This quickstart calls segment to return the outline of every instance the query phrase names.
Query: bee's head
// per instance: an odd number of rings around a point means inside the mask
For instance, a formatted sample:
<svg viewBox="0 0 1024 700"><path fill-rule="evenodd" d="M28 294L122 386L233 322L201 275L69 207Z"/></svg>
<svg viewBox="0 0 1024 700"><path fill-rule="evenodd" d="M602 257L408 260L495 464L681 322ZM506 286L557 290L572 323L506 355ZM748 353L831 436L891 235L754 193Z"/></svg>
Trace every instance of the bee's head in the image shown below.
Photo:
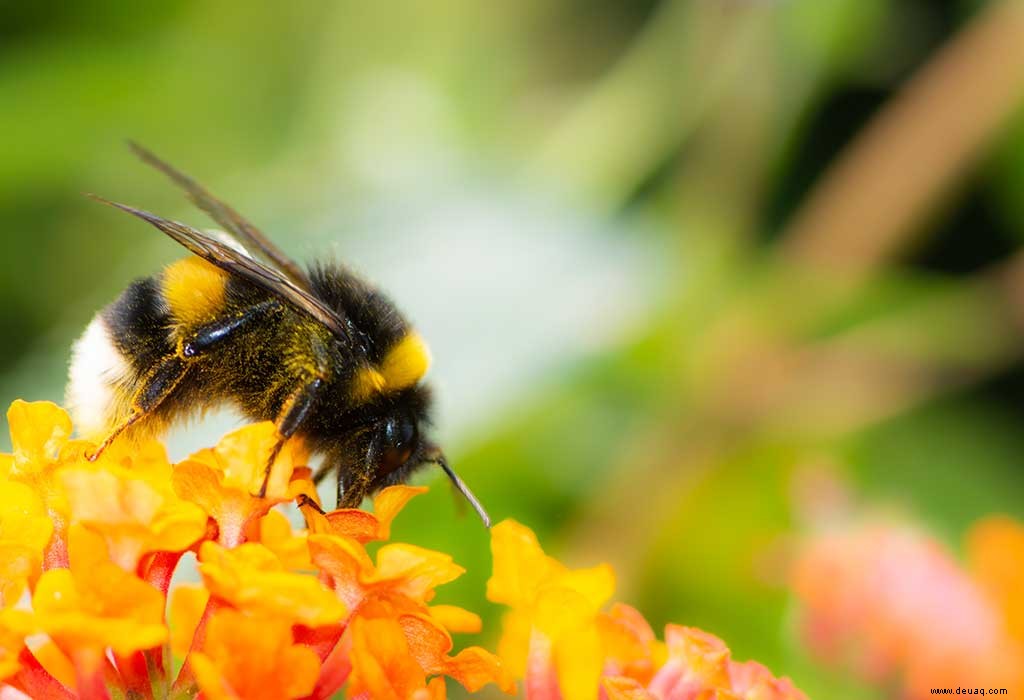
<svg viewBox="0 0 1024 700"><path fill-rule="evenodd" d="M486 526L490 527L490 520L482 506L465 484L449 466L442 450L424 437L423 430L429 422L428 414L429 396L425 387L418 386L404 392L395 399L379 417L373 430L371 453L374 457L374 472L369 491L376 491L386 486L404 483L415 470L425 464L434 463L443 469L458 491L463 494L478 513Z"/></svg>

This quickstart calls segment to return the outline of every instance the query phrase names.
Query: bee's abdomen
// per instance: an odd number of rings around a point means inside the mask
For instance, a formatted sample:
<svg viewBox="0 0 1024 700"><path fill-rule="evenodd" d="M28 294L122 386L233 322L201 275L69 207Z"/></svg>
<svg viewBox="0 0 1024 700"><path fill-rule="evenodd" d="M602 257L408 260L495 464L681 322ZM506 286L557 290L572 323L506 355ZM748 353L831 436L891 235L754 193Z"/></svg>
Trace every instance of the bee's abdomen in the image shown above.
<svg viewBox="0 0 1024 700"><path fill-rule="evenodd" d="M167 334L168 317L161 302L157 285L154 279L142 279L131 284L115 302L95 316L82 335L73 346L66 397L66 401L81 436L99 441L130 409L131 392L144 368L167 353L169 345Z"/></svg>

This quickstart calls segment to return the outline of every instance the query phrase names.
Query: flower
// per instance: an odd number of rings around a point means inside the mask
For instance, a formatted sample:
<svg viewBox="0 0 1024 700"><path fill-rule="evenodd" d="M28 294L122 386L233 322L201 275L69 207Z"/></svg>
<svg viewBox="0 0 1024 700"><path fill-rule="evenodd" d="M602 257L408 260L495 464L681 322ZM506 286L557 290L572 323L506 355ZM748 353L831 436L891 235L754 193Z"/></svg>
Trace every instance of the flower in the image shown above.
<svg viewBox="0 0 1024 700"><path fill-rule="evenodd" d="M22 483L0 479L0 607L9 607L17 603L29 584L39 576L46 547L53 533L53 524L48 516L44 503L31 488Z"/></svg>
<svg viewBox="0 0 1024 700"><path fill-rule="evenodd" d="M310 648L294 644L290 627L286 620L269 616L252 616L224 608L212 617L202 650L193 653L191 661L200 688L209 700L287 700L306 696L313 690L319 671L319 658Z"/></svg>
<svg viewBox="0 0 1024 700"><path fill-rule="evenodd" d="M280 451L271 468L265 496L256 495L262 490L266 465L279 439L274 423L264 422L243 427L225 436L215 448L200 451L175 468L172 477L174 490L183 499L197 505L215 521L219 529L218 539L224 544L231 545L243 542L248 528L277 504L291 500L294 489L289 485L296 466L304 460L304 452L296 440L288 441Z"/></svg>
<svg viewBox="0 0 1024 700"><path fill-rule="evenodd" d="M202 543L199 556L199 571L210 595L228 603L235 608L251 614L315 627L338 623L346 614L345 606L334 593L312 576L287 571L283 563L270 549L259 543L245 543L233 549L228 549L212 541Z"/></svg>
<svg viewBox="0 0 1024 700"><path fill-rule="evenodd" d="M508 520L493 530L494 573L487 586L491 599L510 606L498 655L476 645L455 650L452 633L480 633L482 618L460 606L432 604L438 589L465 573L449 553L389 540L392 522L423 487L392 486L377 493L372 513L358 509L320 510L301 444L289 441L275 458L266 494L260 496L264 469L278 439L272 423L257 424L229 433L215 446L172 466L159 443L115 443L93 462L94 443L72 440L68 415L54 404L16 402L9 411L13 453L0 456L0 697L106 700L117 697L225 700L328 699L340 691L353 700L442 700L450 677L472 694L491 684L510 694L521 677L531 698L610 698L796 700L801 694L757 664L732 662L724 643L698 630L669 626L661 643L638 611L619 603L605 609L615 584L610 566L571 570L544 553L531 530ZM185 552L196 553L201 585L169 586ZM296 499L307 525L296 530L275 506ZM172 677L172 654L181 660L180 673Z"/></svg>
<svg viewBox="0 0 1024 700"><path fill-rule="evenodd" d="M1020 682L1019 670L1024 668L1024 655L1009 634L1011 628L998 603L999 596L1013 589L1003 589L993 582L995 599L988 597L982 585L963 569L945 547L922 532L907 525L885 522L868 522L812 537L804 544L792 572L792 587L801 605L803 635L810 648L820 658L832 663L847 661L865 678L878 682L901 681L908 698L925 698L933 687L996 685L1012 686ZM976 564L997 579L995 569L1014 564L1011 552L1003 562L991 547L1003 547L1003 537L1013 535L1001 525L991 522L975 531L973 542ZM937 634L936 620L941 620L942 632Z"/></svg>
<svg viewBox="0 0 1024 700"><path fill-rule="evenodd" d="M604 609L614 590L614 574L607 565L573 571L544 553L533 531L509 519L492 528L493 574L486 587L489 600L509 606L498 654L514 673L524 677L527 697L548 700L588 700L599 696L601 690L612 700L679 700L736 698L742 700L807 700L788 680L775 678L764 667L735 663L723 641L700 630L670 624L665 629L665 644L657 641L651 628L636 610L620 603Z"/></svg>
<svg viewBox="0 0 1024 700"><path fill-rule="evenodd" d="M161 446L151 444L151 459L127 459L123 465L111 464L103 458L98 463L69 466L61 470L59 476L69 503L70 522L77 523L103 537L113 560L126 570L135 570L144 554L156 552L183 552L206 533L207 514L193 503L178 498L171 487L172 469Z"/></svg>

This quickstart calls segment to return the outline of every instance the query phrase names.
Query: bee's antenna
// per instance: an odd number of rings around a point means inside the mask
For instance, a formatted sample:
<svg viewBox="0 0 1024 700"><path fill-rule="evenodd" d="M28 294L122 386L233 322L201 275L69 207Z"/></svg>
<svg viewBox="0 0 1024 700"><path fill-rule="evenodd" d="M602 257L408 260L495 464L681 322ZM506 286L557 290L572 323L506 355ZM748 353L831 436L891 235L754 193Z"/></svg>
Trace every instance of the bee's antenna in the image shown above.
<svg viewBox="0 0 1024 700"><path fill-rule="evenodd" d="M463 495L480 517L485 527L489 529L491 526L491 521L489 516L483 506L465 483L453 470L449 465L443 454L439 454L431 460L442 468L457 490Z"/></svg>

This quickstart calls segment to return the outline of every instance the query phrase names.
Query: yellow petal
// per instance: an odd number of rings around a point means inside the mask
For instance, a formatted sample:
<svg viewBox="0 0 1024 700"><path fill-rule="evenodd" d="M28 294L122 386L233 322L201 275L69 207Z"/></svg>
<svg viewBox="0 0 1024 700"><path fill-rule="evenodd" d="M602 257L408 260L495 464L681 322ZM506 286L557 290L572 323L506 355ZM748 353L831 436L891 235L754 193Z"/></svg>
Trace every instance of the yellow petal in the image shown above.
<svg viewBox="0 0 1024 700"><path fill-rule="evenodd" d="M450 633L479 633L482 629L482 620L478 615L458 606L446 605L436 605L429 608L430 614L433 619Z"/></svg>
<svg viewBox="0 0 1024 700"><path fill-rule="evenodd" d="M32 489L22 483L0 480L0 607L14 605L23 593L27 584L40 574L44 550L53 534L53 524L42 501Z"/></svg>
<svg viewBox="0 0 1024 700"><path fill-rule="evenodd" d="M297 534L293 532L287 517L282 513L276 510L272 510L259 520L259 542L272 551L280 560L285 568L289 570L312 570L313 566L310 560L307 539L305 533Z"/></svg>
<svg viewBox="0 0 1024 700"><path fill-rule="evenodd" d="M228 549L208 540L201 545L199 570L210 594L229 602L235 607L253 614L267 616L315 627L336 623L346 615L346 609L343 603L315 577L288 571L272 551L259 543L247 543L233 549Z"/></svg>
<svg viewBox="0 0 1024 700"><path fill-rule="evenodd" d="M14 401L8 409L7 416L15 459L15 468L23 472L31 472L56 459L61 448L71 435L72 425L69 415L61 408L54 403L43 401L30 403L19 399Z"/></svg>
<svg viewBox="0 0 1024 700"><path fill-rule="evenodd" d="M528 528L512 520L506 520L491 528L491 547L493 559L493 573L487 584L487 598L493 602L502 603L514 608L530 606L540 586L567 570L561 564L544 554L534 533Z"/></svg>

